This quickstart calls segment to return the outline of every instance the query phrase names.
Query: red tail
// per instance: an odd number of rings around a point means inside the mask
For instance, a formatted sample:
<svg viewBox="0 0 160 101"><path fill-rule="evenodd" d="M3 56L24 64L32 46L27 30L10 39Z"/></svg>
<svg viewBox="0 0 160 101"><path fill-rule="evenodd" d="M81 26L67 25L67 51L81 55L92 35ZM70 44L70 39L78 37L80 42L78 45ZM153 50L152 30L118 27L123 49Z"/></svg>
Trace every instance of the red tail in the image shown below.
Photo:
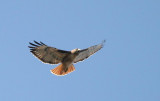
<svg viewBox="0 0 160 101"><path fill-rule="evenodd" d="M51 70L50 69L51 73L52 73L59 76L62 76L74 71L75 70L75 66L74 68L73 64L69 67L68 68L66 72L66 68L64 68L63 64L61 64L55 68Z"/></svg>

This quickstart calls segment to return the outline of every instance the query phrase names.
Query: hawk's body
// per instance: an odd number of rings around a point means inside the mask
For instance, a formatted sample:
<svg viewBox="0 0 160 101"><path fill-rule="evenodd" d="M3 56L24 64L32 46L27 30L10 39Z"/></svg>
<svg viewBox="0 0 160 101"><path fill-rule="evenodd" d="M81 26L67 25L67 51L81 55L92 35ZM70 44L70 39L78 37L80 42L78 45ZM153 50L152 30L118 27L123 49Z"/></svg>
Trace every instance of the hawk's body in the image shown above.
<svg viewBox="0 0 160 101"><path fill-rule="evenodd" d="M65 75L75 70L74 65L73 67L73 63L75 63L81 61L82 61L102 48L105 41L103 43L90 47L86 49L81 50L77 49L75 49L71 51L67 51L61 50L51 47L48 46L41 42L39 43L35 41L34 40L35 44L31 43L29 44L33 46L29 46L30 49L33 54L44 63L55 64L62 63L59 66L51 70L52 73L56 75Z"/></svg>

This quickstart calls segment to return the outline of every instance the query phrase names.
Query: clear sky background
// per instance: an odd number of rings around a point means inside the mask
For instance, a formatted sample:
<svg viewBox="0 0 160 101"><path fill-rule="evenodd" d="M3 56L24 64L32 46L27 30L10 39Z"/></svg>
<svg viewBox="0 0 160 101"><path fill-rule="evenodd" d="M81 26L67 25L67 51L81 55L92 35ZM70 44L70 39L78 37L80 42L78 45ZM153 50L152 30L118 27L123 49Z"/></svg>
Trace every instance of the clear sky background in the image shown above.
<svg viewBox="0 0 160 101"><path fill-rule="evenodd" d="M0 2L0 44L1 48L0 53L0 101L160 101L160 0L82 0L4 0ZM76 70L70 74L62 77L56 76L50 73L50 70L58 65L48 65L42 63L30 53L28 48L29 42L33 42L33 40L45 42L43 43L60 49L69 50L76 48L82 49L94 45L101 43L105 38L106 40L105 47L83 62L75 64Z"/></svg>

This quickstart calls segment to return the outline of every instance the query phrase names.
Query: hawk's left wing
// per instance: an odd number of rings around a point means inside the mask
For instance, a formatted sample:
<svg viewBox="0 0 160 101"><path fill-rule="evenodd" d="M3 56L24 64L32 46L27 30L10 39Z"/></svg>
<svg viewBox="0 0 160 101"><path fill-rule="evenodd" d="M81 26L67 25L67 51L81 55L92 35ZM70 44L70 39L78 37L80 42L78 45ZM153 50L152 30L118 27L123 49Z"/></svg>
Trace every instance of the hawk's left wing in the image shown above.
<svg viewBox="0 0 160 101"><path fill-rule="evenodd" d="M81 50L79 51L79 55L74 59L74 63L81 61L82 61L92 55L99 50L104 46L105 40L100 44L96 45L90 47L86 49Z"/></svg>
<svg viewBox="0 0 160 101"><path fill-rule="evenodd" d="M33 46L29 46L31 54L32 52L34 56L35 56L43 62L46 63L53 64L57 64L61 62L62 62L63 58L67 55L72 53L70 51L66 51L62 50L52 47L50 47L41 42L39 43L35 41L34 40L35 44L31 43L29 44Z"/></svg>

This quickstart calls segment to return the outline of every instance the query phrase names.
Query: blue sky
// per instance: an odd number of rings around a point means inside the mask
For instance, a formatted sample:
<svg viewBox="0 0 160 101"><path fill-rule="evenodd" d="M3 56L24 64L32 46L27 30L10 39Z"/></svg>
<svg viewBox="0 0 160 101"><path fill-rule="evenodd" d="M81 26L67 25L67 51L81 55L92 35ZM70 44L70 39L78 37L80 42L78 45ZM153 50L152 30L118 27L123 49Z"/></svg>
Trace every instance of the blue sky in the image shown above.
<svg viewBox="0 0 160 101"><path fill-rule="evenodd" d="M1 60L0 69L0 100L3 101L76 101L160 101L160 32L160 0L96 0L27 0L4 0L0 2L0 42L1 49L0 62ZM99 43L106 38L106 43L104 48L83 62L75 64L76 70L70 74L62 77L56 76L50 73L50 70L58 65L48 65L42 63L30 53L28 47L28 42L32 42L34 40L43 42L46 44L60 49L69 50L76 48L82 49Z"/></svg>

